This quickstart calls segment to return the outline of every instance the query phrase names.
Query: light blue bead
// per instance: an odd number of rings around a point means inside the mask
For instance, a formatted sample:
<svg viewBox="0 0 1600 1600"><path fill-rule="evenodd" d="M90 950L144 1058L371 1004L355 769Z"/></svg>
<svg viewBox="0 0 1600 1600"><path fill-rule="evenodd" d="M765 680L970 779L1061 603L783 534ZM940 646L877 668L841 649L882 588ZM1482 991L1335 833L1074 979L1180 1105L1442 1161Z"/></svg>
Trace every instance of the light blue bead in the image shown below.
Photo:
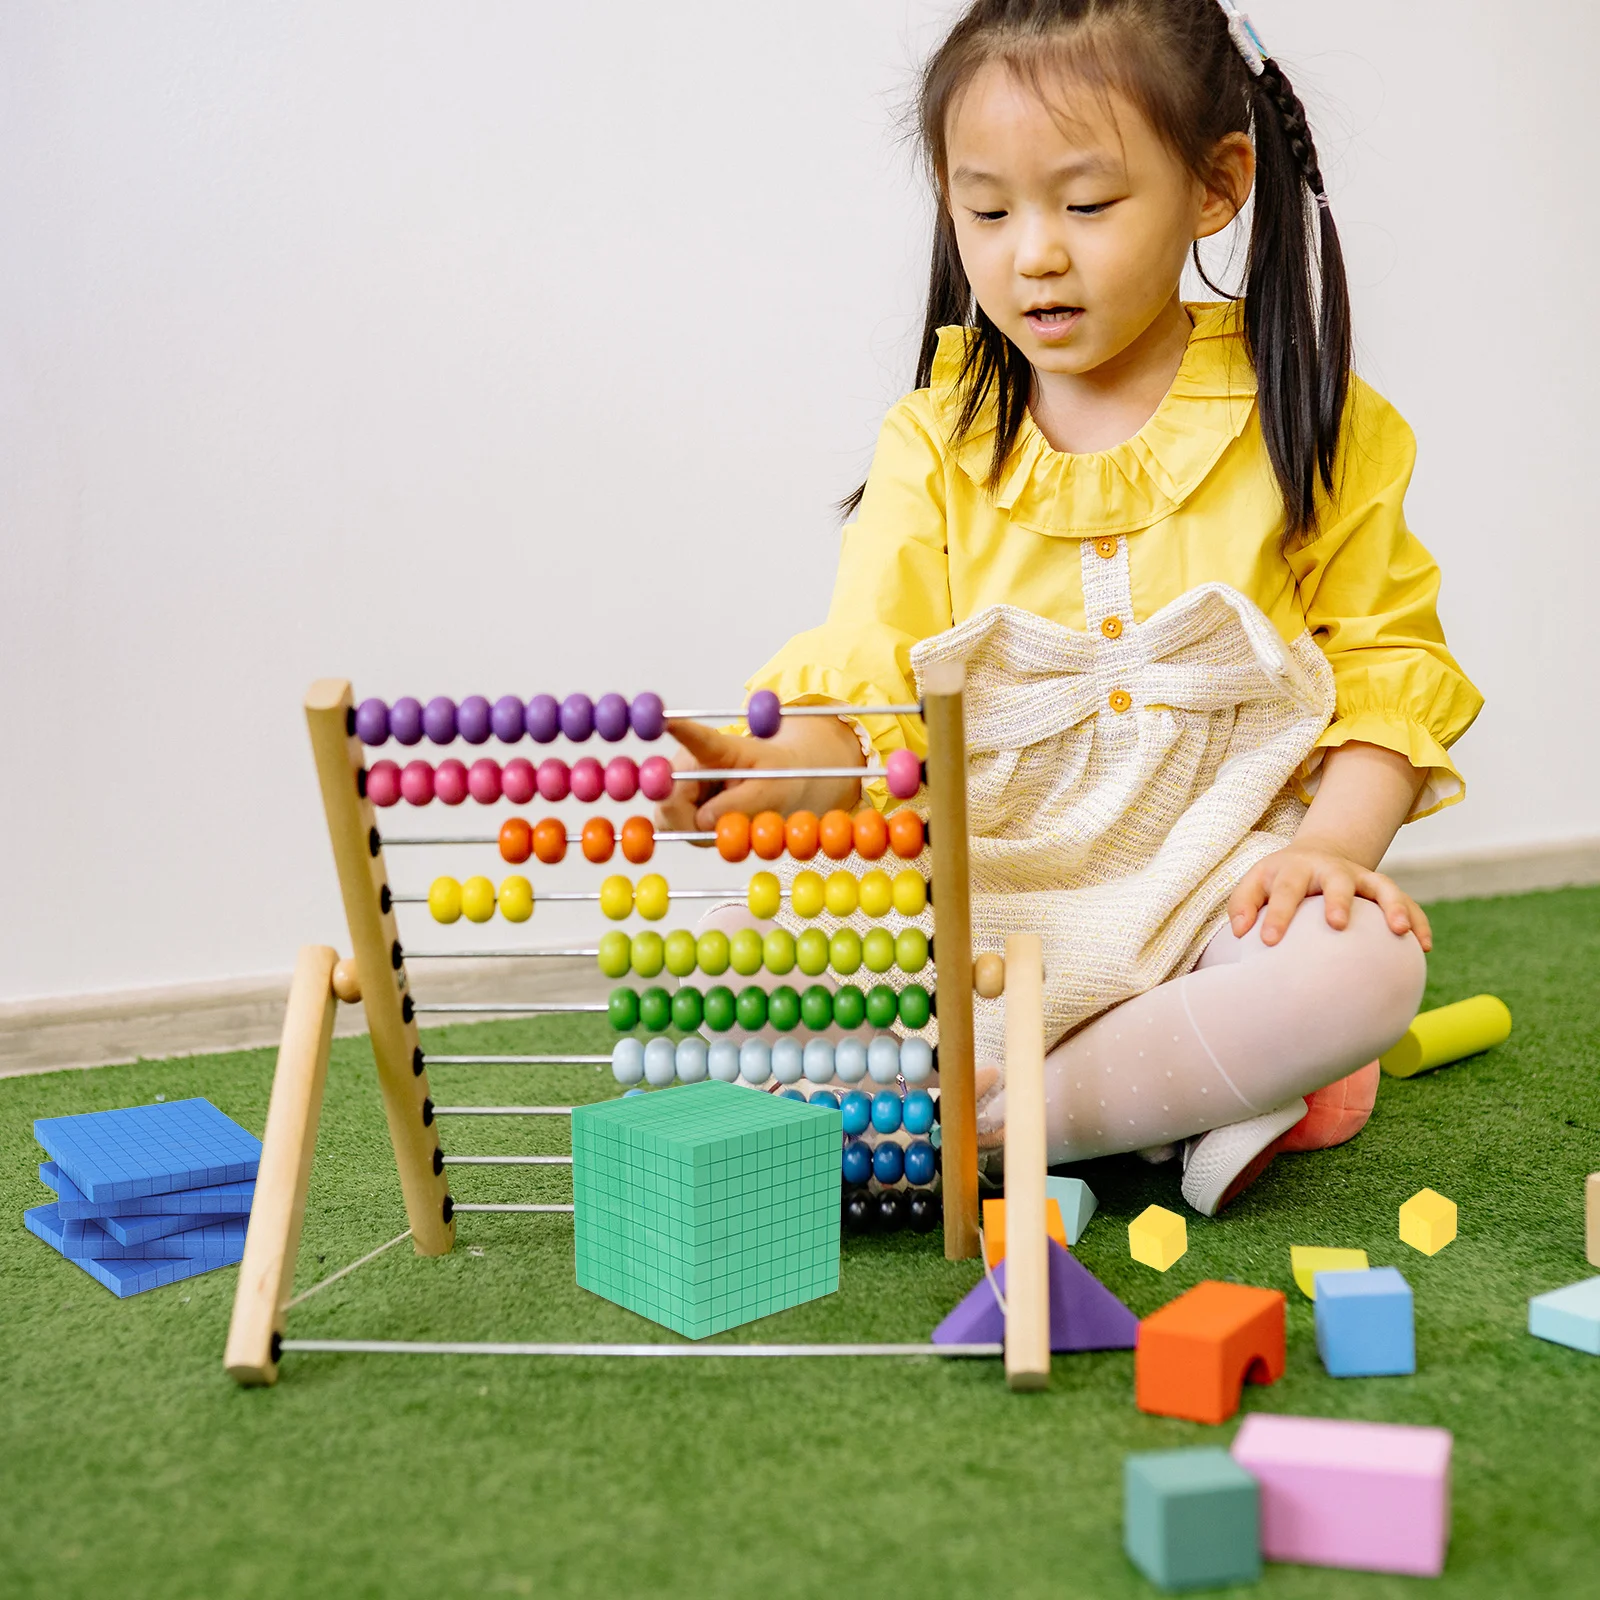
<svg viewBox="0 0 1600 1600"><path fill-rule="evenodd" d="M771 1075L771 1050L766 1043L758 1039L746 1039L739 1048L739 1074L747 1083L758 1085L766 1082Z"/></svg>
<svg viewBox="0 0 1600 1600"><path fill-rule="evenodd" d="M787 1085L796 1083L802 1078L804 1071L802 1045L792 1037L782 1037L771 1046L771 1068L773 1076L781 1083Z"/></svg>
<svg viewBox="0 0 1600 1600"><path fill-rule="evenodd" d="M828 1039L812 1038L804 1045L804 1076L813 1083L826 1083L832 1081L835 1074L835 1053L833 1044Z"/></svg>
<svg viewBox="0 0 1600 1600"><path fill-rule="evenodd" d="M906 1095L902 1114L903 1124L907 1132L914 1135L924 1135L934 1124L934 1106L932 1098L925 1090L914 1090Z"/></svg>
<svg viewBox="0 0 1600 1600"><path fill-rule="evenodd" d="M926 1082L931 1076L933 1071L933 1049L925 1040L919 1037L909 1037L902 1041L900 1048L900 1072L909 1085Z"/></svg>
<svg viewBox="0 0 1600 1600"><path fill-rule="evenodd" d="M614 1046L611 1059L613 1073L617 1082L626 1085L638 1083L645 1074L645 1056L643 1043L635 1037L620 1039Z"/></svg>
<svg viewBox="0 0 1600 1600"><path fill-rule="evenodd" d="M740 1067L740 1054L738 1045L729 1040L722 1039L711 1042L708 1053L708 1071L711 1078L724 1082L738 1081Z"/></svg>
<svg viewBox="0 0 1600 1600"><path fill-rule="evenodd" d="M688 1037L679 1041L676 1047L676 1075L681 1082L690 1083L702 1081L707 1077L708 1065L708 1048L705 1041L697 1037Z"/></svg>
<svg viewBox="0 0 1600 1600"><path fill-rule="evenodd" d="M894 1082L899 1072L900 1052L899 1044L893 1036L879 1035L872 1040L867 1052L868 1071L874 1082L885 1084Z"/></svg>
<svg viewBox="0 0 1600 1600"><path fill-rule="evenodd" d="M840 1080L848 1084L860 1082L867 1075L868 1059L866 1047L857 1039L848 1038L839 1042L835 1048L835 1073Z"/></svg>
<svg viewBox="0 0 1600 1600"><path fill-rule="evenodd" d="M647 1043L644 1050L643 1070L646 1081L656 1087L663 1087L672 1083L676 1074L676 1050L672 1040L657 1036Z"/></svg>

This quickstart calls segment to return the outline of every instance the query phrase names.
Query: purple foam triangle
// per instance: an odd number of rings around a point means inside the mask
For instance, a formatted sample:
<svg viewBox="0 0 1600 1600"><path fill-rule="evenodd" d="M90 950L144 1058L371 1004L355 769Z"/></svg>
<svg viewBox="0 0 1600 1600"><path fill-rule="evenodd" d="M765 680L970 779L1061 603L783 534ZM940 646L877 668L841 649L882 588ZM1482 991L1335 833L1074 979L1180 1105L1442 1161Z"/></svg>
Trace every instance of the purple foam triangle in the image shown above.
<svg viewBox="0 0 1600 1600"><path fill-rule="evenodd" d="M1135 1348L1139 1319L1081 1263L1054 1240L1047 1240L1049 1271L1051 1350L1058 1353ZM936 1344L997 1343L1004 1340L1004 1316L986 1277L973 1288L931 1334ZM1002 1260L995 1272L996 1282L1004 1293L1006 1263Z"/></svg>

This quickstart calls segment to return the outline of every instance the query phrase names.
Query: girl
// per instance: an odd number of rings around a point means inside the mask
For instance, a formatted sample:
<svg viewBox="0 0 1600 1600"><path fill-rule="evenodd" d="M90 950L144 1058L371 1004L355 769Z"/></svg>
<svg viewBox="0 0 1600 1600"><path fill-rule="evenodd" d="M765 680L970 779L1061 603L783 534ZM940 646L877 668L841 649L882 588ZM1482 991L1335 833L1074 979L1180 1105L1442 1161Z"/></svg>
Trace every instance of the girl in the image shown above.
<svg viewBox="0 0 1600 1600"><path fill-rule="evenodd" d="M975 945L996 950L1010 929L1039 929L1046 947L1048 1134L1052 1164L1133 1149L1160 1160L1184 1141L1183 1195L1213 1215L1280 1149L1340 1142L1366 1121L1380 1053L1405 1031L1421 997L1430 932L1422 911L1375 867L1400 825L1461 798L1463 784L1447 753L1482 703L1449 653L1435 612L1439 572L1403 518L1414 440L1397 412L1351 374L1349 308L1340 245L1303 106L1231 0L975 0L924 69L917 113L939 208L916 389L888 412L865 486L853 497L828 621L793 640L749 682L791 703L879 704L912 701L927 665L956 655L967 663ZM923 740L916 719L788 718L778 738L754 742L688 723L673 731L700 764L753 770L718 792L681 786L663 810L666 825L709 829L723 811L851 806L857 783L763 780L760 767L852 765ZM1247 274L1240 301L1185 305L1178 288L1188 254L1230 224L1252 195ZM984 1005L978 1022L980 1143L997 1146L1005 1117L1000 1017Z"/></svg>

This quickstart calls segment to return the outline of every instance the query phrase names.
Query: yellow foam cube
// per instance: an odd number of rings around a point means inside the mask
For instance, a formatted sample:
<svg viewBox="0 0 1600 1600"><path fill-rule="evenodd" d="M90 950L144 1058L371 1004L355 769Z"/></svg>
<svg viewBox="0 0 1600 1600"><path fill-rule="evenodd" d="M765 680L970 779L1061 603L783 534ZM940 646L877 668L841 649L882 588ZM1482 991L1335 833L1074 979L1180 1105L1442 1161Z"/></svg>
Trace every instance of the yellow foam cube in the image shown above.
<svg viewBox="0 0 1600 1600"><path fill-rule="evenodd" d="M1182 1216L1157 1205L1151 1205L1129 1224L1129 1247L1133 1259L1164 1273L1187 1252L1186 1222Z"/></svg>
<svg viewBox="0 0 1600 1600"><path fill-rule="evenodd" d="M1315 1300L1315 1274L1320 1271L1349 1271L1370 1269L1367 1252L1357 1249L1296 1246L1291 1246L1291 1265L1296 1284L1307 1298Z"/></svg>
<svg viewBox="0 0 1600 1600"><path fill-rule="evenodd" d="M1406 1201L1399 1209L1399 1237L1405 1243L1430 1256L1436 1254L1457 1236L1457 1208L1456 1203L1426 1187Z"/></svg>

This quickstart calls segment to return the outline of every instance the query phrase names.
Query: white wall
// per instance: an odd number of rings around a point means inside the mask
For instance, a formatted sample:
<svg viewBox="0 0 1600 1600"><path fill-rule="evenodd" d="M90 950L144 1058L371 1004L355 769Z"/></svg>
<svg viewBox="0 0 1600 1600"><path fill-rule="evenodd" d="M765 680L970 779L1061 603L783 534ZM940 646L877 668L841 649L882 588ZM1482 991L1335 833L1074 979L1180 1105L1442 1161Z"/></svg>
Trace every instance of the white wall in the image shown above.
<svg viewBox="0 0 1600 1600"><path fill-rule="evenodd" d="M924 269L924 203L892 119L949 6L929 0L697 1L693 4L88 4L13 0L0 15L0 693L6 713L0 999L284 970L299 942L343 933L297 702L312 677L343 673L380 695L657 687L675 700L736 699L743 675L826 606L837 539L828 504L859 480L882 410L908 386ZM1255 0L1257 23L1312 99L1354 271L1362 368L1409 414L1423 441L1413 520L1446 566L1445 620L1490 706L1463 746L1472 798L1406 841L1408 849L1485 846L1597 833L1596 674L1583 609L1596 580L1588 473L1598 335L1585 292L1597 241L1591 170L1599 16L1580 0L1541 7L1538 51L1489 0Z"/></svg>

